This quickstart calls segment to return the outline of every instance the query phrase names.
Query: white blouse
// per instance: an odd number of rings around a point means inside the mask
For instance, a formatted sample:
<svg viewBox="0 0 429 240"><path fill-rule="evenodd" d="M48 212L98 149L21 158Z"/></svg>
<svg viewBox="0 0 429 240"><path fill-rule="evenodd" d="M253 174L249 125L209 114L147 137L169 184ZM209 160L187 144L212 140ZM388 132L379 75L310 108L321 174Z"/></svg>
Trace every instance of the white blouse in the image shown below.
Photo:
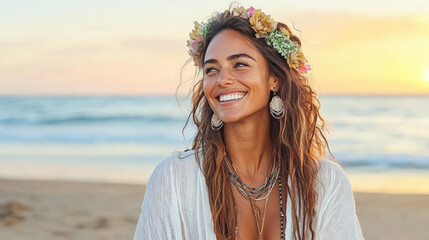
<svg viewBox="0 0 429 240"><path fill-rule="evenodd" d="M216 239L213 229L212 218L209 202L207 188L204 176L195 159L194 151L185 152L172 154L157 165L150 178L147 185L141 212L135 233L134 240L186 239L211 240ZM350 183L342 168L337 163L321 158L319 172L317 177L316 190L319 195L316 204L315 231L317 240L357 240L364 239L355 209L355 203ZM292 239L292 224L287 224L285 230L285 239ZM287 223L292 223L291 207L287 207L286 211ZM287 206L291 206L291 200L288 195Z"/></svg>

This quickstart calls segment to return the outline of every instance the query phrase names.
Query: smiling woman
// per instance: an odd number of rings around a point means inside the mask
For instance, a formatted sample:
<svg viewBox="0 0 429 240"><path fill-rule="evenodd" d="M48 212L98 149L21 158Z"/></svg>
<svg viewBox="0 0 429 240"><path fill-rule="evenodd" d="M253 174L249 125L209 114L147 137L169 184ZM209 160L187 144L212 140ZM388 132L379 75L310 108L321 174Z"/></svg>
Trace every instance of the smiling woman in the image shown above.
<svg viewBox="0 0 429 240"><path fill-rule="evenodd" d="M277 92L278 88L278 80L272 76L268 76L267 64L261 53L243 36L239 32L232 30L224 30L214 37L206 52L203 66L204 72L204 93L210 106L219 118L224 122L233 124L240 119L245 119L250 117L269 120L269 113L266 108L270 95L270 91Z"/></svg>
<svg viewBox="0 0 429 240"><path fill-rule="evenodd" d="M300 47L300 41L285 24L275 22L261 11L253 8L238 7L215 15L206 23L196 24L188 42L195 64L204 75L191 90L193 108L189 116L197 126L197 132L193 142L192 150L173 154L157 166L148 183L140 217L134 239L346 239L350 240L363 239L360 225L355 212L355 203L349 181L341 167L336 163L323 158L329 147L323 132L325 124L319 112L319 103L304 74L310 69Z"/></svg>

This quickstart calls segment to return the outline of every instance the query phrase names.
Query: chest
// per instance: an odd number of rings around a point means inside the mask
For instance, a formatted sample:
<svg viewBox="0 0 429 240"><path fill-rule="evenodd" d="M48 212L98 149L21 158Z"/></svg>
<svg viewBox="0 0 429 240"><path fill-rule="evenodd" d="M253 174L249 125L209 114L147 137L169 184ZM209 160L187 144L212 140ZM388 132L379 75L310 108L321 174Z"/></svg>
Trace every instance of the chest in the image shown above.
<svg viewBox="0 0 429 240"><path fill-rule="evenodd" d="M262 239L271 240L279 240L281 235L281 218L280 197L278 183L276 183L266 203L265 200L260 200L252 204L250 200L245 198L234 188L233 189L234 197L236 201L238 234L238 239L253 239L257 240L259 235L258 231L262 231ZM283 215L285 212L285 201L283 201ZM286 227L286 222L284 222L284 227Z"/></svg>

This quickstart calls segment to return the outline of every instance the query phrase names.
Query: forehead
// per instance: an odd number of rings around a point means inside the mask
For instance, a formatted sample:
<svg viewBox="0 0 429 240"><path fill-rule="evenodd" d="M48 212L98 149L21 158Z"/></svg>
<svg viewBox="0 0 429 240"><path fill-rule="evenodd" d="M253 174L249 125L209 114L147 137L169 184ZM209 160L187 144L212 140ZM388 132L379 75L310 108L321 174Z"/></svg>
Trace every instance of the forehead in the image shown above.
<svg viewBox="0 0 429 240"><path fill-rule="evenodd" d="M205 57L204 61L208 59L219 59L217 60L225 59L229 56L241 53L245 53L255 58L263 57L256 48L251 42L251 41L244 36L238 32L234 30L226 29L217 34L211 41L206 51Z"/></svg>

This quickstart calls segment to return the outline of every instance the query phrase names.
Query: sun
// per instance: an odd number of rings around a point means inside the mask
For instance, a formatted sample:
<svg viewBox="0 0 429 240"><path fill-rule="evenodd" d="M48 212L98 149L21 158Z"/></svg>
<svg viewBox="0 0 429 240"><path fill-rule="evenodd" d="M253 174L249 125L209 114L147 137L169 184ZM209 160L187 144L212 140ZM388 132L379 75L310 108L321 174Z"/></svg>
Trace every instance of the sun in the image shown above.
<svg viewBox="0 0 429 240"><path fill-rule="evenodd" d="M429 68L427 68L424 73L424 78L428 83L429 81Z"/></svg>

